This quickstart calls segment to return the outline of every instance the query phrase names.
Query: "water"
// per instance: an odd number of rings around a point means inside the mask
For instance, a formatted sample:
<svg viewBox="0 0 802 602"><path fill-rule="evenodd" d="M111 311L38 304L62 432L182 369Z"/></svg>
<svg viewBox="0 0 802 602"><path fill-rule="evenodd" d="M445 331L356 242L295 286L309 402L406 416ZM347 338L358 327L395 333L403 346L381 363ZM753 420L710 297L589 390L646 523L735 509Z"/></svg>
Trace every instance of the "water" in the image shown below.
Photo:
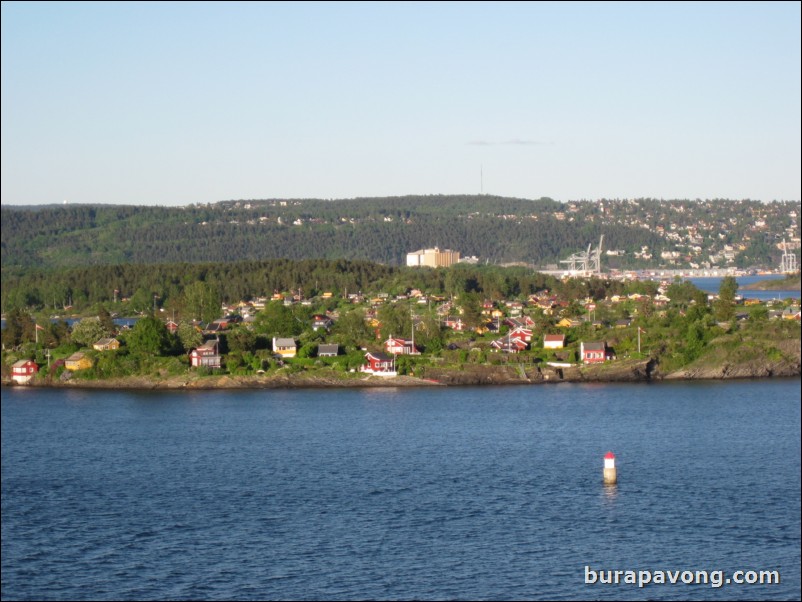
<svg viewBox="0 0 802 602"><path fill-rule="evenodd" d="M137 392L4 389L2 396L2 599L700 599L707 600L800 599L800 396L798 379L771 381L402 389L176 392ZM585 565L594 570L778 570L780 585L657 585L649 586L585 584ZM618 457L619 485L611 488L601 484L602 458L609 449Z"/></svg>
<svg viewBox="0 0 802 602"><path fill-rule="evenodd" d="M784 275L756 275L754 276L740 276L736 278L739 288L738 293L744 298L758 299L762 301L766 301L775 299L800 298L800 290L749 290L742 288L748 285L767 280L774 280L784 278ZM703 277L701 278L686 278L696 287L705 292L718 294L723 277Z"/></svg>
<svg viewBox="0 0 802 602"><path fill-rule="evenodd" d="M132 318L113 318L113 321L117 326L125 328L131 328L135 325L139 318L134 317ZM67 318L52 318L49 320L53 323L64 321L71 327L81 320L80 318L65 317ZM6 325L6 321L3 317L0 321L0 329L5 329Z"/></svg>

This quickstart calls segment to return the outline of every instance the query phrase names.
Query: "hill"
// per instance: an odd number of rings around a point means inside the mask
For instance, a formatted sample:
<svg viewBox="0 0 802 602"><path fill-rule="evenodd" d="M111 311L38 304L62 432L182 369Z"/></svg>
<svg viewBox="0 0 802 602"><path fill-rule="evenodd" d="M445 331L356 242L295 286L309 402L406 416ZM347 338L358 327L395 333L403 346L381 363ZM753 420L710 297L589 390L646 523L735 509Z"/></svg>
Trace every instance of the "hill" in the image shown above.
<svg viewBox="0 0 802 602"><path fill-rule="evenodd" d="M182 207L83 205L2 208L2 270L18 272L34 267L47 269L96 265L219 262L276 259L357 259L398 266L404 264L406 252L437 245L491 263L523 262L537 266L552 264L604 237L606 267L692 267L696 265L774 266L780 256L775 244L790 233L800 236L794 203L761 203L754 201L662 201L648 199L561 203L545 198L530 200L477 195L434 195L337 200L303 199L240 200Z"/></svg>

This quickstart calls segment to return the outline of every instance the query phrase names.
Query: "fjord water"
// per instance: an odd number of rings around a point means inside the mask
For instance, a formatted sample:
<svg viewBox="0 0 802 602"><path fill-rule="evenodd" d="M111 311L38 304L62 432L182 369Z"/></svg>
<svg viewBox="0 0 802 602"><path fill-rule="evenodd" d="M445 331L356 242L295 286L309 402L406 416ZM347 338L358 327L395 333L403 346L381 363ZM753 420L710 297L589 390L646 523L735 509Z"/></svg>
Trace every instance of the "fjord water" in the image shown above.
<svg viewBox="0 0 802 602"><path fill-rule="evenodd" d="M794 379L768 381L451 388L173 392L86 391L4 388L2 395L2 599L21 599L800 599L800 382ZM777 570L780 585L613 585L585 583L585 565L597 570ZM617 455L619 482L614 488L602 485L602 458L609 449Z"/></svg>

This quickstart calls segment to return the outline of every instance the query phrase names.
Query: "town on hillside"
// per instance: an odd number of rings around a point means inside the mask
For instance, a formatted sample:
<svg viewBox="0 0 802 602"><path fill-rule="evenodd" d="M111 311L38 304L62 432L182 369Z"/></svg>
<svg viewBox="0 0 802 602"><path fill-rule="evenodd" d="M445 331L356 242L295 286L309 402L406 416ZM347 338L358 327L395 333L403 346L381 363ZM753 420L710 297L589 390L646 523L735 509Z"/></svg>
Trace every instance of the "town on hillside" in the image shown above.
<svg viewBox="0 0 802 602"><path fill-rule="evenodd" d="M555 271L570 267L564 263L571 253L581 254L604 235L604 244L596 247L608 269L755 270L777 264L782 253L791 252L797 258L800 250L799 203L790 201L714 200L606 199L559 202L546 198L532 200L480 195L430 195L329 200L311 199L281 199L226 201L174 207L125 207L81 205L29 208L2 207L3 269L57 269L100 264L183 262L226 262L288 258L296 260L341 257L392 265L427 266L436 260L425 248L435 246L444 261L446 251L457 249L461 262L502 265L519 264L541 271Z"/></svg>

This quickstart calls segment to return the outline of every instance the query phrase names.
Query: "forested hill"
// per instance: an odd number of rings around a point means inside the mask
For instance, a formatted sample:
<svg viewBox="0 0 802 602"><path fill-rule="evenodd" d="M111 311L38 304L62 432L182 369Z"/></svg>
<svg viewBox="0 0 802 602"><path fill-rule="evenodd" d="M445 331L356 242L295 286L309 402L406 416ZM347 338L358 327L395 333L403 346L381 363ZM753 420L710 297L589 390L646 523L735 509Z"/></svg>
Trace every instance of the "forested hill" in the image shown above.
<svg viewBox="0 0 802 602"><path fill-rule="evenodd" d="M450 248L489 263L524 262L536 265L554 264L604 237L604 248L616 251L608 260L626 266L665 264L661 256L669 253L669 261L683 266L692 261L740 265L773 264L779 255L775 243L795 232L798 239L797 203L761 203L754 201L660 201L648 199L561 203L549 199L529 200L479 195L465 195L368 198L332 201L309 199L228 201L183 207L83 205L2 208L2 271L131 263L220 262L282 258L360 259L394 265L404 264L406 252L436 246Z"/></svg>

